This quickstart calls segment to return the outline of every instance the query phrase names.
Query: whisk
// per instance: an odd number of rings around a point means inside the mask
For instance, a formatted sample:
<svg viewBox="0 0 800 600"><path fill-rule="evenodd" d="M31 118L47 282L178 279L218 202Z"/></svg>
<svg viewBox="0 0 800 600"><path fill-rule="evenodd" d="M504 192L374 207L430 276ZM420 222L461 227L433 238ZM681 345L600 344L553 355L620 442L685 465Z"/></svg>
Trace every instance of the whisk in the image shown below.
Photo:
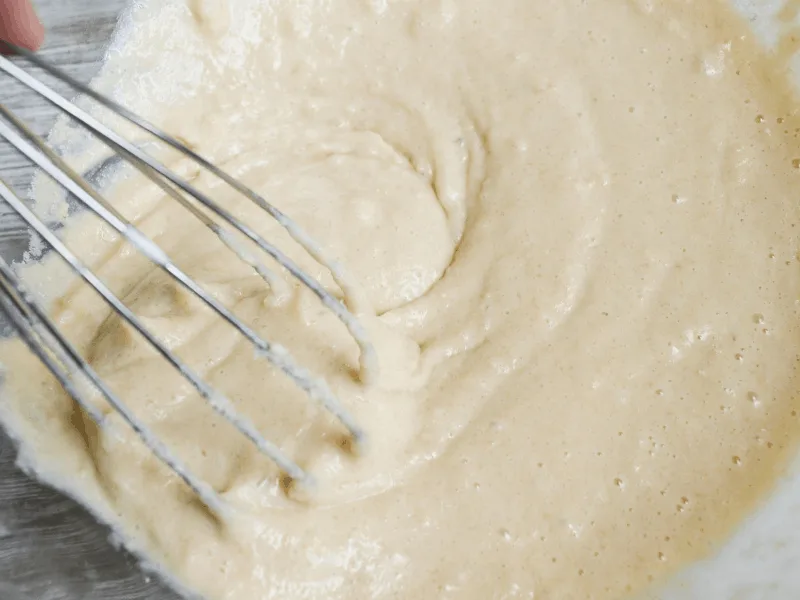
<svg viewBox="0 0 800 600"><path fill-rule="evenodd" d="M241 234L313 292L347 328L360 349L360 377L367 384L377 373L377 359L364 327L349 309L277 248L234 215L145 152L9 60L0 55L0 70L41 96L82 125L189 211L216 235L233 253L248 264L270 285L276 278L236 237ZM98 192L0 102L0 136L125 238L131 245L199 299L250 342L258 355L280 370L342 423L356 445L363 443L365 434L324 382L297 363L286 349L265 339L214 298L170 260L166 253L117 211ZM96 389L151 451L180 477L206 506L219 515L226 513L226 505L210 485L193 474L113 392L61 332L7 262L0 257L0 307L19 336L90 418L103 427L104 415L88 399L88 385ZM314 479L257 430L246 418L236 412L230 400L209 385L153 335L124 303L90 270L0 177L0 196L42 239L136 331L197 390L213 409L243 434L291 480L308 486ZM178 151L252 201L276 221L320 264L328 269L347 299L358 293L339 264L326 258L320 246L287 216L249 188L155 126L25 49L6 44L11 51Z"/></svg>

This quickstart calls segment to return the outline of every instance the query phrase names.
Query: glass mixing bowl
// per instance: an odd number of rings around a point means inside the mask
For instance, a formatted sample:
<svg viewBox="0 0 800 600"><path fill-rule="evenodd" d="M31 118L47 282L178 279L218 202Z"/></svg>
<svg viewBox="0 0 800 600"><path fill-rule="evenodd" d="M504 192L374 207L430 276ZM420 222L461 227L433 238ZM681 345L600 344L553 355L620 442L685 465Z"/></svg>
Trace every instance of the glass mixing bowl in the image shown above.
<svg viewBox="0 0 800 600"><path fill-rule="evenodd" d="M178 600L178 596L157 580L142 573L135 559L116 544L110 533L73 501L29 479L15 464L16 455L13 442L0 430L0 600ZM788 473L768 500L715 555L680 572L667 588L644 593L643 600L794 600L800 597L800 485L800 463ZM110 40L125 33L117 24L129 0L36 0L37 7L49 33L43 56L86 82L98 71ZM28 121L40 135L48 132L57 113L42 100L2 79L0 100ZM774 44L781 29L775 19L784 2L780 0L734 0L737 10L741 11L765 44ZM28 238L25 228L0 205L0 254L8 260L19 260L26 249ZM23 160L0 142L0 176L22 190L28 187L33 172Z"/></svg>

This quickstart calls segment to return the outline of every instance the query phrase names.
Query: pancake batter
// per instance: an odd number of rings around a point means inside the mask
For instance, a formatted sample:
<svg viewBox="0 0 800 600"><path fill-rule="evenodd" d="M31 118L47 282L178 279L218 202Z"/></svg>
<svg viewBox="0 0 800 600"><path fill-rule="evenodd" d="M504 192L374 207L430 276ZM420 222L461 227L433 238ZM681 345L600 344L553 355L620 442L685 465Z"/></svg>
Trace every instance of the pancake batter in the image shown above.
<svg viewBox="0 0 800 600"><path fill-rule="evenodd" d="M4 419L23 441L22 452L43 478L78 497L183 586L214 600L412 598L505 599L613 599L642 589L721 541L777 477L797 434L798 281L798 119L788 109L791 98L721 2L540 0L230 0L151 0L134 9L128 42L114 50L98 85L178 136L292 216L350 271L364 295L359 309L378 352L382 371L374 386L359 383L357 346L341 324L288 276L286 290L272 290L191 216L142 179L129 174L107 196L201 284L265 336L288 347L300 362L324 377L370 435L370 447L359 457L343 448L342 430L226 325L90 216L75 217L61 235L159 336L321 483L311 500L292 498L273 464L206 406L189 385L53 258L25 267L27 281L48 299L62 328L143 420L237 511L232 523L219 523L123 425L99 432L17 341L0 347L5 370ZM162 157L288 253L338 295L329 273L304 254L262 211L166 151ZM40 180L35 190L43 208L53 208L51 190Z"/></svg>

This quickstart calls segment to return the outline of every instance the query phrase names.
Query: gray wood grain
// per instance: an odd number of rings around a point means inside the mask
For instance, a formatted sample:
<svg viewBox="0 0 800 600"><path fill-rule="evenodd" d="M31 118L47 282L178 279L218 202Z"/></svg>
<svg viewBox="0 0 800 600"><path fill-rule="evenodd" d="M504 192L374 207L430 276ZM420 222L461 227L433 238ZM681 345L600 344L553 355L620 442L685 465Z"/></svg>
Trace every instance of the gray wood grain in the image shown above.
<svg viewBox="0 0 800 600"><path fill-rule="evenodd" d="M76 503L26 477L15 466L16 454L12 442L0 432L0 600L170 600L178 597L156 580L144 576L130 555L113 547L108 541L109 531L99 525ZM83 81L89 81L97 71L105 48L114 30L117 18L127 0L34 0L49 34L41 55ZM49 104L29 91L0 76L0 101L31 125L38 134L47 134L57 114ZM16 260L27 244L27 234L19 221L8 214L8 207L0 207L0 255ZM32 175L31 166L7 144L0 142L0 175L24 194Z"/></svg>

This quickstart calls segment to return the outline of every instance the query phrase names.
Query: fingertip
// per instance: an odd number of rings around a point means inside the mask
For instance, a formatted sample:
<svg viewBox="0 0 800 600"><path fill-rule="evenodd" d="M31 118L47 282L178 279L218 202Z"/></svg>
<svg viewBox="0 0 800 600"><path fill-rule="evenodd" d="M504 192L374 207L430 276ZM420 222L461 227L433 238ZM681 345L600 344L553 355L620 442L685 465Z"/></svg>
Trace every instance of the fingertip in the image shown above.
<svg viewBox="0 0 800 600"><path fill-rule="evenodd" d="M0 38L12 44L32 50L38 50L44 42L45 34L44 26L39 19L33 6L28 0L0 0Z"/></svg>
<svg viewBox="0 0 800 600"><path fill-rule="evenodd" d="M43 25L38 17L32 4L27 3L27 11L23 10L20 21L24 25L19 31L19 45L34 51L38 50L42 46L45 36L45 30Z"/></svg>
<svg viewBox="0 0 800 600"><path fill-rule="evenodd" d="M34 51L38 50L44 42L45 36L45 30L43 25L37 18L28 31L28 39L25 46Z"/></svg>

